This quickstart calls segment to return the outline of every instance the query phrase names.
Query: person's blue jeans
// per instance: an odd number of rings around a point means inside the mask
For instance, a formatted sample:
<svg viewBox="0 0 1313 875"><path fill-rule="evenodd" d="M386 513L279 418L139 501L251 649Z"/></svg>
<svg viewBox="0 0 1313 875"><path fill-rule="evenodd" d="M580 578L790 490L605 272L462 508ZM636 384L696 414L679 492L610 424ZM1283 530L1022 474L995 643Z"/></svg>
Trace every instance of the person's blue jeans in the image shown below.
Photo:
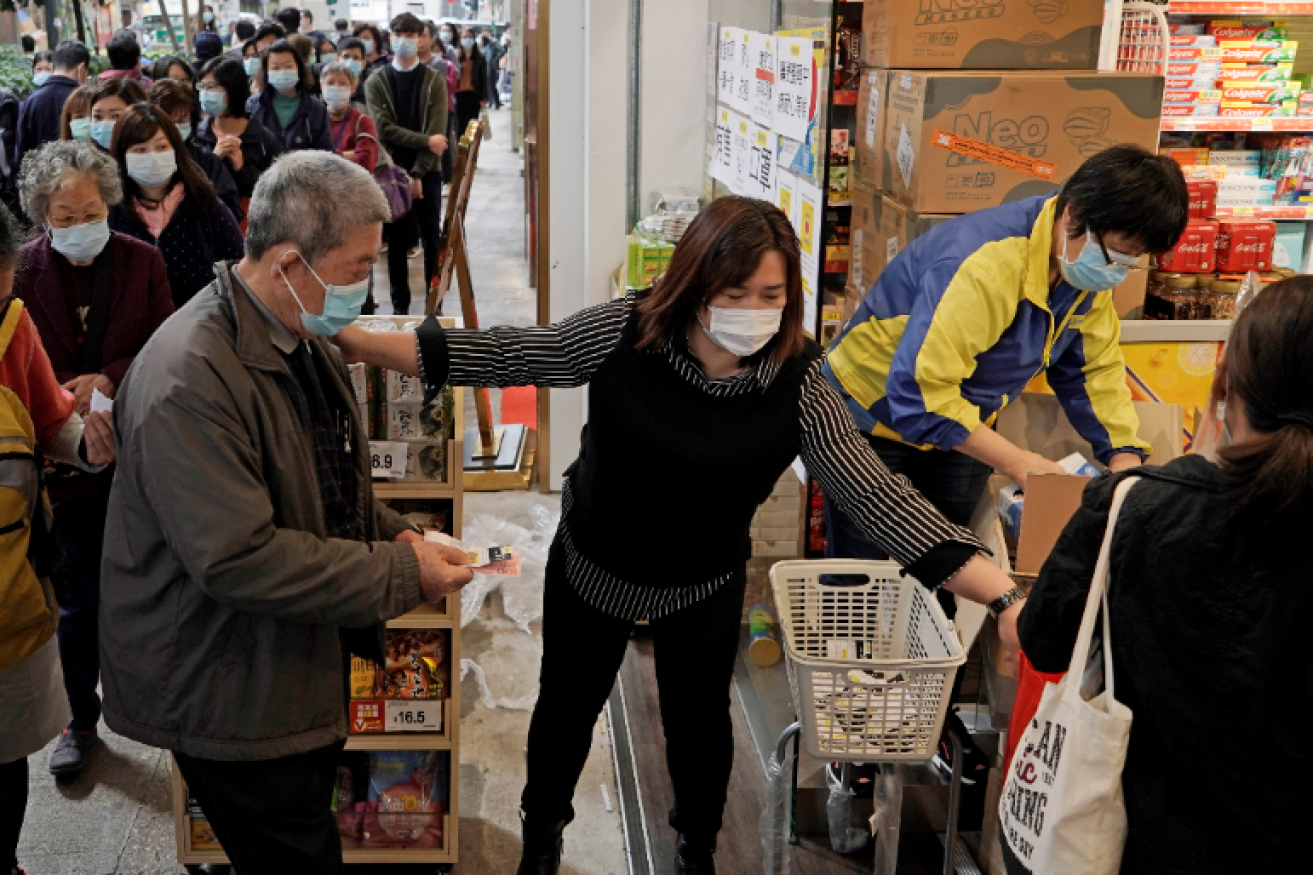
<svg viewBox="0 0 1313 875"><path fill-rule="evenodd" d="M71 725L77 731L95 730L101 715L101 701L97 692L100 674L98 632L99 590L101 560L109 494L107 483L96 495L61 500L52 505L55 532L62 542L66 557L65 574L66 582L60 605L60 618L57 635L66 689L73 717Z"/></svg>
<svg viewBox="0 0 1313 875"><path fill-rule="evenodd" d="M865 435L875 452L893 473L906 476L917 490L952 523L967 527L992 472L991 467L956 451L922 450L891 440ZM827 532L826 557L877 560L888 560L888 554L868 539L857 526L827 495L824 502L824 514ZM951 619L955 614L955 602L950 594L941 590L939 594L941 604Z"/></svg>

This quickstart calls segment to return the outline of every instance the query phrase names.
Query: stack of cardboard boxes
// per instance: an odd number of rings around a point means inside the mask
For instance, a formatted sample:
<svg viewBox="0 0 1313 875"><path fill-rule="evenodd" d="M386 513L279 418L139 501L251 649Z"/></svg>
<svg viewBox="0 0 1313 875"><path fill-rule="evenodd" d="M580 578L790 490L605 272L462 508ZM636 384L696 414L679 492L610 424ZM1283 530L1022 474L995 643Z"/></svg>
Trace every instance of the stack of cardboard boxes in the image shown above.
<svg viewBox="0 0 1313 875"><path fill-rule="evenodd" d="M851 175L853 252L844 307L846 319L873 285L885 265L922 232L954 216L1057 190L1086 158L1114 144L1129 142L1156 149L1164 79L1153 75L1095 72L1104 10L1103 0L1069 0L1065 3L909 3L902 0L866 0L863 29L863 67L857 108L856 167Z"/></svg>
<svg viewBox="0 0 1313 875"><path fill-rule="evenodd" d="M744 601L745 607L761 602L773 603L769 579L770 568L776 563L784 560L801 558L804 554L803 487L794 469L790 467L779 479L770 496L758 509L751 524L752 556L747 565L747 593Z"/></svg>

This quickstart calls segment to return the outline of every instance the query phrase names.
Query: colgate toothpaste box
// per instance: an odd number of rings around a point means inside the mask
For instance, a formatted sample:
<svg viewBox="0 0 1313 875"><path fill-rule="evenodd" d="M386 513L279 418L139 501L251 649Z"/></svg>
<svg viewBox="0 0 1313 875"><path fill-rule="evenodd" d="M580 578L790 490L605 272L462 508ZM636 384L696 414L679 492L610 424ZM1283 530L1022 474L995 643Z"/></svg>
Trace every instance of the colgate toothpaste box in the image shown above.
<svg viewBox="0 0 1313 875"><path fill-rule="evenodd" d="M1263 118L1292 117L1294 113L1294 105L1263 105L1240 102L1222 102L1219 107L1218 116L1224 118Z"/></svg>
<svg viewBox="0 0 1313 875"><path fill-rule="evenodd" d="M1169 91L1210 90L1218 90L1218 80L1216 76L1197 78L1169 78L1165 80L1165 90Z"/></svg>
<svg viewBox="0 0 1313 875"><path fill-rule="evenodd" d="M1299 42L1291 41L1223 41L1219 46L1223 63L1270 64L1295 61ZM1208 52L1213 50L1207 49L1181 49L1178 51L1189 51Z"/></svg>
<svg viewBox="0 0 1313 875"><path fill-rule="evenodd" d="M1218 222L1210 219L1190 219L1185 230L1177 244L1172 250L1157 257L1158 269L1167 272L1190 273L1204 273L1212 271L1215 260L1215 246L1218 233Z"/></svg>
<svg viewBox="0 0 1313 875"><path fill-rule="evenodd" d="M1217 37L1208 35L1170 34L1170 47L1195 47L1199 48L1216 46Z"/></svg>
<svg viewBox="0 0 1313 875"><path fill-rule="evenodd" d="M1219 83L1222 102L1243 102L1265 104L1278 104L1298 99L1301 93L1300 87L1280 82L1249 82L1223 79Z"/></svg>
<svg viewBox="0 0 1313 875"><path fill-rule="evenodd" d="M1189 208L1188 217L1192 219L1212 219L1215 213L1218 190L1217 182L1209 180L1190 180L1186 182L1189 198Z"/></svg>
<svg viewBox="0 0 1313 875"><path fill-rule="evenodd" d="M1167 64L1166 76L1173 78L1187 78L1193 81L1206 80L1216 80L1220 75L1223 66L1220 60L1208 61L1172 61Z"/></svg>
<svg viewBox="0 0 1313 875"><path fill-rule="evenodd" d="M1207 90L1181 91L1178 90L1164 91L1163 105L1222 103L1222 93L1219 89Z"/></svg>
<svg viewBox="0 0 1313 875"><path fill-rule="evenodd" d="M1244 22L1236 20L1224 20L1216 19L1208 22L1204 32L1218 40L1269 40L1284 41L1288 35L1288 22Z"/></svg>
<svg viewBox="0 0 1313 875"><path fill-rule="evenodd" d="M1214 61L1219 63L1224 62L1225 56L1222 48L1216 47L1193 48L1189 47L1170 47L1168 56L1169 62L1192 62L1197 63L1201 62Z"/></svg>
<svg viewBox="0 0 1313 875"><path fill-rule="evenodd" d="M1230 81L1267 82L1290 82L1293 77L1293 64L1288 61L1275 64L1221 64L1218 78Z"/></svg>
<svg viewBox="0 0 1313 875"><path fill-rule="evenodd" d="M1164 105L1162 111L1162 118L1218 118L1221 104L1215 103L1210 104L1198 104Z"/></svg>
<svg viewBox="0 0 1313 875"><path fill-rule="evenodd" d="M1207 33L1205 24L1201 22L1176 22L1168 24L1169 33L1175 35L1201 35Z"/></svg>
<svg viewBox="0 0 1313 875"><path fill-rule="evenodd" d="M1243 273L1252 270L1265 271L1271 266L1276 227L1275 223L1267 220L1232 220L1220 221L1215 244L1218 271Z"/></svg>

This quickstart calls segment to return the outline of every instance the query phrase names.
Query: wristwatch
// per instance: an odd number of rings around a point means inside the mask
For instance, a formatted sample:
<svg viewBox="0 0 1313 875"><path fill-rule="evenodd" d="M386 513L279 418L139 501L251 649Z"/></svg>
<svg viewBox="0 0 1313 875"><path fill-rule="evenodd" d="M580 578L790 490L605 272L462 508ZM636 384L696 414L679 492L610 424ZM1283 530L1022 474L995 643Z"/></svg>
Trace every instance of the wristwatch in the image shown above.
<svg viewBox="0 0 1313 875"><path fill-rule="evenodd" d="M987 610L991 616L997 619L998 616L1014 604L1027 598L1026 593L1018 586L1014 586L1008 591L987 605Z"/></svg>

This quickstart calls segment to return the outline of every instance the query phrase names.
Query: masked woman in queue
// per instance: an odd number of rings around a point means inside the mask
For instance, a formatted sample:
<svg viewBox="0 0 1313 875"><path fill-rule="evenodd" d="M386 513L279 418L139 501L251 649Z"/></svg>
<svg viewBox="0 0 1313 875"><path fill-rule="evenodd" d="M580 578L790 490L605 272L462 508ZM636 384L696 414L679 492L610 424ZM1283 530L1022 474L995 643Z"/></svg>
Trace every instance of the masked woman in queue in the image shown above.
<svg viewBox="0 0 1313 875"><path fill-rule="evenodd" d="M675 250L669 270L653 289L582 311L553 326L444 331L431 317L413 334L368 334L352 326L337 336L348 358L420 375L427 385L590 387L590 417L579 458L567 472L562 519L547 566L541 691L529 734L522 875L557 872L564 828L573 817L572 796L589 751L593 726L614 684L635 620L650 620L675 805L670 822L680 835L677 869L686 875L714 872L713 850L721 824L733 753L728 694L739 636L752 515L797 456L858 524L921 582L988 605L1013 587L1010 580L978 553L983 549L969 531L949 523L902 478L892 475L855 429L839 395L820 373L820 349L802 334L803 300L797 238L784 213L762 201L726 196L701 212ZM1020 604L1003 611L999 622L1010 642Z"/></svg>
<svg viewBox="0 0 1313 875"><path fill-rule="evenodd" d="M1137 434L1139 423L1128 386L1113 291L1146 256L1171 250L1185 228L1189 201L1180 167L1135 145L1120 145L1090 157L1055 194L1034 197L952 219L916 239L888 264L837 339L821 372L846 403L866 441L891 471L904 475L950 522L967 525L995 469L1023 488L1028 472L1064 472L1056 463L1017 447L992 429L999 412L1037 376L1045 376L1075 429L1092 445L1097 460L1116 472L1140 465L1151 449ZM827 556L878 560L888 556L826 488ZM989 763L952 712L947 723L964 743L969 807L979 817ZM951 768L950 746L942 740L937 765L946 772ZM956 606L940 594L950 618Z"/></svg>

